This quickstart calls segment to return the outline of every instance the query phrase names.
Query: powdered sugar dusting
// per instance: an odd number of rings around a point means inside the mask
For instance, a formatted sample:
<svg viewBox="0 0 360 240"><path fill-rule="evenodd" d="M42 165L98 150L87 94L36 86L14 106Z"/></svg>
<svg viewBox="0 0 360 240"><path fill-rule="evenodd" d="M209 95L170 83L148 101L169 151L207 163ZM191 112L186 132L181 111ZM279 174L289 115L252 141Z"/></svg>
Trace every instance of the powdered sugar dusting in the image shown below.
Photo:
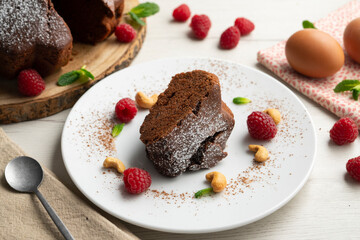
<svg viewBox="0 0 360 240"><path fill-rule="evenodd" d="M35 45L52 45L50 46L66 45L71 39L67 30L66 26L59 15L49 6L49 2L46 0L2 0L0 3L0 21L1 25L0 32L0 49L7 53L23 51Z"/></svg>
<svg viewBox="0 0 360 240"><path fill-rule="evenodd" d="M175 176L179 175L187 170L187 168L191 166L190 158L195 154L204 140L210 136L212 136L217 132L223 132L233 127L224 118L223 114L218 112L221 109L210 111L206 108L202 108L199 112L198 116L190 115L183 119L181 126L174 129L169 135L158 141L147 146L147 149L151 159L154 163L155 167L163 174L169 176ZM211 152L208 153L210 154L208 161L212 162ZM225 136L229 137L229 132Z"/></svg>

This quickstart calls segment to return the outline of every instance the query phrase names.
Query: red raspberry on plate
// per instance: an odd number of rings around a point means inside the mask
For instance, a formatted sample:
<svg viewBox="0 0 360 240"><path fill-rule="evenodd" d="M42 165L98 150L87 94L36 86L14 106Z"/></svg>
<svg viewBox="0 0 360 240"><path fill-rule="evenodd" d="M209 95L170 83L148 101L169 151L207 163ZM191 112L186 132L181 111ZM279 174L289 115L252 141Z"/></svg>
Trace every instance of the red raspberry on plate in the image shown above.
<svg viewBox="0 0 360 240"><path fill-rule="evenodd" d="M347 172L348 172L351 177L358 181L360 181L360 155L359 157L353 158L349 160L348 161L346 165Z"/></svg>
<svg viewBox="0 0 360 240"><path fill-rule="evenodd" d="M128 98L124 98L120 100L119 100L115 107L116 116L121 122L126 123L130 121L134 118L137 113L137 109L135 103L132 99Z"/></svg>
<svg viewBox="0 0 360 240"><path fill-rule="evenodd" d="M115 35L117 38L119 42L128 43L134 40L136 36L136 32L134 28L131 25L124 23L116 27L115 31Z"/></svg>
<svg viewBox="0 0 360 240"><path fill-rule="evenodd" d="M231 27L230 27L223 32L220 38L220 47L224 49L231 49L237 46L238 43L240 39L240 32L237 27L233 26Z"/></svg>
<svg viewBox="0 0 360 240"><path fill-rule="evenodd" d="M135 168L129 168L125 170L123 174L124 174L123 180L125 185L125 188L129 193L134 194L138 194L144 191L150 187L152 181L151 178L150 174L146 171L142 169L137 168L133 167Z"/></svg>
<svg viewBox="0 0 360 240"><path fill-rule="evenodd" d="M349 118L341 118L340 120L336 122L330 131L330 138L338 145L343 145L349 143L354 142L358 135L358 130L357 126L353 120Z"/></svg>
<svg viewBox="0 0 360 240"><path fill-rule="evenodd" d="M194 33L196 38L200 39L204 39L207 35L209 31L211 26L211 22L208 16L206 15L194 15L191 20L191 22L190 26L192 29Z"/></svg>
<svg viewBox="0 0 360 240"><path fill-rule="evenodd" d="M36 96L40 94L45 88L45 82L38 72L36 70L32 69L25 69L27 70L22 70L18 76L18 89L20 93L26 96Z"/></svg>
<svg viewBox="0 0 360 240"><path fill-rule="evenodd" d="M235 21L235 25L239 30L241 34L242 35L246 35L250 33L254 30L255 26L251 21L245 18L241 17L242 18L237 18Z"/></svg>
<svg viewBox="0 0 360 240"><path fill-rule="evenodd" d="M274 138L277 132L277 128L274 121L270 116L263 112L257 111L255 111L248 116L247 123L249 133L253 138L263 140L268 140Z"/></svg>
<svg viewBox="0 0 360 240"><path fill-rule="evenodd" d="M181 5L175 9L174 9L173 13L173 17L176 21L183 22L184 22L190 17L191 13L189 7L185 4L183 4Z"/></svg>

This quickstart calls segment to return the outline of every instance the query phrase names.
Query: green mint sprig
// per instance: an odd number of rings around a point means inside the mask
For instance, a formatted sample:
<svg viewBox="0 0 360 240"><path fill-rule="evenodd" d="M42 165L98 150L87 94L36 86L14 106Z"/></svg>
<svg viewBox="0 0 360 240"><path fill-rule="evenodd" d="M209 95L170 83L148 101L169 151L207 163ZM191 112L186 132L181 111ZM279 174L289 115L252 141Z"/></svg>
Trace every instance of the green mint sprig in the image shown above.
<svg viewBox="0 0 360 240"><path fill-rule="evenodd" d="M244 104L251 103L251 100L246 98L241 97L237 97L233 99L233 103L239 105Z"/></svg>
<svg viewBox="0 0 360 240"><path fill-rule="evenodd" d="M143 26L145 26L145 22L140 19L141 18L149 17L150 16L156 14L160 10L159 6L155 3L150 2L146 2L141 4L131 9L128 13L132 19L133 20L139 24Z"/></svg>
<svg viewBox="0 0 360 240"><path fill-rule="evenodd" d="M202 196L210 193L213 192L213 188L209 187L211 188L206 188L198 191L198 192L195 193L195 198L199 198L202 197Z"/></svg>
<svg viewBox="0 0 360 240"><path fill-rule="evenodd" d="M73 83L79 79L79 81L81 81L83 83L87 82L90 79L94 80L94 76L90 72L85 69L86 66L84 65L81 69L68 72L60 76L57 83L60 86L65 86Z"/></svg>
<svg viewBox="0 0 360 240"><path fill-rule="evenodd" d="M112 135L114 138L118 136L121 132L122 131L125 124L123 123L121 124L117 124L113 127L112 131Z"/></svg>
<svg viewBox="0 0 360 240"><path fill-rule="evenodd" d="M313 23L307 20L304 20L302 23L304 29L309 28L311 28L316 29L316 28Z"/></svg>
<svg viewBox="0 0 360 240"><path fill-rule="evenodd" d="M358 80L354 80L346 79L341 82L334 88L334 92L337 93L347 91L352 91L352 93L353 99L357 101L359 97L360 91L360 81Z"/></svg>

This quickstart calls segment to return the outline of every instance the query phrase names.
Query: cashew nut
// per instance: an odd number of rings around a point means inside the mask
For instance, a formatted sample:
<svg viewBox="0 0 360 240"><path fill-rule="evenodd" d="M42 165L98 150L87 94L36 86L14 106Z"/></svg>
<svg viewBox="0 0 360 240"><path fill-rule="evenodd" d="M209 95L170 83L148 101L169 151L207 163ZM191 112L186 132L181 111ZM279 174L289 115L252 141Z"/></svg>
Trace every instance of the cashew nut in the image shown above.
<svg viewBox="0 0 360 240"><path fill-rule="evenodd" d="M123 173L125 170L125 166L119 159L112 157L107 157L103 163L103 165L105 168L109 168L112 167L116 169L119 173Z"/></svg>
<svg viewBox="0 0 360 240"><path fill-rule="evenodd" d="M250 145L248 146L250 151L256 152L254 160L258 162L262 162L266 161L269 157L269 153L267 149L264 147L260 145Z"/></svg>
<svg viewBox="0 0 360 240"><path fill-rule="evenodd" d="M210 182L214 192L220 192L224 190L227 184L226 178L225 177L222 173L215 171L213 172L209 172L211 173L206 174L206 180Z"/></svg>
<svg viewBox="0 0 360 240"><path fill-rule="evenodd" d="M265 110L264 113L268 114L274 121L276 125L280 123L281 119L281 115L279 111L279 110L271 108L269 108Z"/></svg>
<svg viewBox="0 0 360 240"><path fill-rule="evenodd" d="M146 96L143 92L138 92L135 97L136 102L140 107L144 108L149 109L156 103L158 98L158 94L155 94L150 97Z"/></svg>

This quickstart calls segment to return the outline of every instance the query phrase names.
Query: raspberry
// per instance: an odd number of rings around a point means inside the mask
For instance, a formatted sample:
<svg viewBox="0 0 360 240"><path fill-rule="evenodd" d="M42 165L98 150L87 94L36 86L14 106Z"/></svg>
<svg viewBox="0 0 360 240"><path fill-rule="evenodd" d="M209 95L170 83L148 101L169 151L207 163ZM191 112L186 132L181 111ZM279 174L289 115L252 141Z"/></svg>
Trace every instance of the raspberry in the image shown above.
<svg viewBox="0 0 360 240"><path fill-rule="evenodd" d="M129 168L125 170L123 174L124 174L123 179L125 186L125 188L129 193L134 194L138 194L144 191L150 187L152 181L151 178L150 174L146 171L142 169L137 168L133 167L135 168Z"/></svg>
<svg viewBox="0 0 360 240"><path fill-rule="evenodd" d="M129 98L124 98L120 100L119 100L115 107L116 116L121 122L126 123L130 121L134 118L137 113L137 109L134 101Z"/></svg>
<svg viewBox="0 0 360 240"><path fill-rule="evenodd" d="M130 42L134 40L136 36L136 32L134 28L131 25L124 23L116 27L115 31L115 35L117 38L119 42L129 43Z"/></svg>
<svg viewBox="0 0 360 240"><path fill-rule="evenodd" d="M253 138L263 140L268 140L274 138L277 132L277 128L273 119L268 115L262 112L256 111L255 111L248 116L247 123L249 133Z"/></svg>
<svg viewBox="0 0 360 240"><path fill-rule="evenodd" d="M347 163L346 166L347 171L351 177L358 181L360 181L360 156L358 156L358 157L350 159Z"/></svg>
<svg viewBox="0 0 360 240"><path fill-rule="evenodd" d="M240 32L237 27L233 26L231 27L230 27L223 32L220 38L220 47L224 49L231 49L236 47L240 39Z"/></svg>
<svg viewBox="0 0 360 240"><path fill-rule="evenodd" d="M20 93L26 96L36 96L40 94L45 88L45 82L37 71L33 69L27 69L22 71L21 71L19 75L18 76L18 89Z"/></svg>
<svg viewBox="0 0 360 240"><path fill-rule="evenodd" d="M338 145L343 145L349 143L354 142L358 135L358 130L357 126L353 120L349 118L341 118L340 120L336 122L330 131L330 138Z"/></svg>
<svg viewBox="0 0 360 240"><path fill-rule="evenodd" d="M209 31L211 26L211 22L208 16L206 15L194 15L191 20L191 22L190 26L192 29L194 33L196 38L200 39L204 39L207 35Z"/></svg>
<svg viewBox="0 0 360 240"><path fill-rule="evenodd" d="M245 18L237 18L235 21L235 25L239 30L241 34L242 35L246 35L250 33L254 30L255 26L251 21Z"/></svg>
<svg viewBox="0 0 360 240"><path fill-rule="evenodd" d="M190 17L191 13L189 7L185 4L183 4L181 5L175 9L174 9L173 13L173 17L176 21L183 22L184 22Z"/></svg>

